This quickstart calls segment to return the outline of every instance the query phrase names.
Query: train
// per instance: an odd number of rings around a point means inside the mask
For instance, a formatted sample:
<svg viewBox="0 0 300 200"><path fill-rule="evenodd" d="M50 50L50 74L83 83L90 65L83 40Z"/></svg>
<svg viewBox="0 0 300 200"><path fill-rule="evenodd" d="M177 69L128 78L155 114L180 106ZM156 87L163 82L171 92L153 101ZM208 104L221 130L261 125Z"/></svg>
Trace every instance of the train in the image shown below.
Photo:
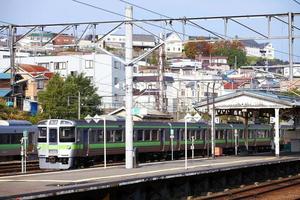
<svg viewBox="0 0 300 200"><path fill-rule="evenodd" d="M32 160L37 159L37 147L36 149L37 142L37 138L38 130L37 126L27 121L23 120L0 120L0 161L5 161L20 160L21 158L20 154L21 148L21 141L20 141L23 136L23 131L27 131L28 133L28 142L27 151L28 159Z"/></svg>
<svg viewBox="0 0 300 200"><path fill-rule="evenodd" d="M103 162L104 152L104 123L102 119L96 123L95 121L88 122L84 120L50 119L38 122L38 129L37 146L40 169L66 169L92 165L96 161ZM140 162L145 162L151 160L163 160L170 159L171 149L173 149L173 156L178 159L184 155L184 144L185 122L165 122L143 121L135 121L133 125L133 145ZM125 120L122 118L111 118L106 120L106 156L108 161L124 161L125 155ZM245 128L243 124L235 123L237 124L216 124L215 143L217 148L221 148L224 154L234 154L235 142L237 142L239 151L241 151L246 148ZM194 152L195 156L204 156L209 154L210 146L210 129L209 124L202 122L189 122L187 125L187 134L189 149L189 156L191 152L190 145L194 144ZM262 152L271 151L274 131L272 125L250 124L248 127L247 151ZM237 141L235 141L235 135L237 133Z"/></svg>

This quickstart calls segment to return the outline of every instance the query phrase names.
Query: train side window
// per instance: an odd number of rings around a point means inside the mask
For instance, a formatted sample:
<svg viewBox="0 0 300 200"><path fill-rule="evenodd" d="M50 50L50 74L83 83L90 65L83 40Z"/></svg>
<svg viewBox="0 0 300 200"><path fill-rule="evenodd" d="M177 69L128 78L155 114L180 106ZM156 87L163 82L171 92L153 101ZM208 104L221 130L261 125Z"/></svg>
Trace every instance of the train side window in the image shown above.
<svg viewBox="0 0 300 200"><path fill-rule="evenodd" d="M151 133L150 130L145 130L144 133L144 141L150 141L150 137Z"/></svg>
<svg viewBox="0 0 300 200"><path fill-rule="evenodd" d="M98 129L96 134L97 140L95 141L100 142L104 141L103 140L104 135L103 132L105 131L101 130Z"/></svg>
<svg viewBox="0 0 300 200"><path fill-rule="evenodd" d="M99 129L90 129L89 134L89 141L90 145L92 143L97 143L99 138L98 133Z"/></svg>
<svg viewBox="0 0 300 200"><path fill-rule="evenodd" d="M62 127L60 128L59 137L59 141L62 142L75 142L75 128L73 127Z"/></svg>
<svg viewBox="0 0 300 200"><path fill-rule="evenodd" d="M115 142L121 142L122 140L122 130L116 130L115 133Z"/></svg>
<svg viewBox="0 0 300 200"><path fill-rule="evenodd" d="M180 140L183 141L185 140L184 135L185 137L185 130L183 129L178 130L180 131Z"/></svg>
<svg viewBox="0 0 300 200"><path fill-rule="evenodd" d="M113 134L111 130L107 130L106 134L106 138L107 142L113 142Z"/></svg>
<svg viewBox="0 0 300 200"><path fill-rule="evenodd" d="M239 135L240 137L239 138L243 139L244 137L244 131L242 130L239 131Z"/></svg>
<svg viewBox="0 0 300 200"><path fill-rule="evenodd" d="M9 134L1 134L0 137L0 144L9 144L10 143L10 139Z"/></svg>
<svg viewBox="0 0 300 200"><path fill-rule="evenodd" d="M158 130L152 130L151 134L153 135L151 135L152 141L158 141Z"/></svg>
<svg viewBox="0 0 300 200"><path fill-rule="evenodd" d="M143 141L143 130L137 130L137 141Z"/></svg>
<svg viewBox="0 0 300 200"><path fill-rule="evenodd" d="M264 136L264 131L259 131L258 129L257 134L258 139L259 138L263 138Z"/></svg>
<svg viewBox="0 0 300 200"><path fill-rule="evenodd" d="M180 129L175 129L175 137L178 142L180 139Z"/></svg>
<svg viewBox="0 0 300 200"><path fill-rule="evenodd" d="M22 137L22 134L18 133L20 134L11 134L11 142L9 143L14 144L19 144Z"/></svg>
<svg viewBox="0 0 300 200"><path fill-rule="evenodd" d="M38 137L38 142L47 142L47 128L45 127L40 127L38 128L39 132Z"/></svg>
<svg viewBox="0 0 300 200"><path fill-rule="evenodd" d="M137 130L133 130L133 141L137 141Z"/></svg>

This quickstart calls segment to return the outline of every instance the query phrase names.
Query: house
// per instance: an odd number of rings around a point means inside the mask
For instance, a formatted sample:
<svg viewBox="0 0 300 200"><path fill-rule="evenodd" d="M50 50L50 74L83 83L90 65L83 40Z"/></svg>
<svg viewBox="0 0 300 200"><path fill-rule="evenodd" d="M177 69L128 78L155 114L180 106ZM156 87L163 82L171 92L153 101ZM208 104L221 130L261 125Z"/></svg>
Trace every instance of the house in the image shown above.
<svg viewBox="0 0 300 200"><path fill-rule="evenodd" d="M274 53L275 51L275 50L271 43L258 43L254 40L243 40L241 41L244 46L246 51L246 55L248 56L261 57L261 58L274 59L275 57Z"/></svg>
<svg viewBox="0 0 300 200"><path fill-rule="evenodd" d="M37 96L38 92L44 90L45 87L53 75L53 73L51 72L46 68L42 66L26 64L18 64L16 68L16 70L14 94L15 95L19 98L30 100L37 101ZM10 73L10 68L8 68L8 69L4 71L6 73Z"/></svg>
<svg viewBox="0 0 300 200"><path fill-rule="evenodd" d="M184 44L182 38L177 34L179 33L171 32L173 33L169 33L166 35L165 44L165 50L166 56L167 58L182 57L182 53L184 48Z"/></svg>
<svg viewBox="0 0 300 200"><path fill-rule="evenodd" d="M73 75L81 73L85 73L83 74L90 79L93 84L97 89L97 94L102 97L102 109L109 109L109 110L118 108L123 105L125 93L124 89L125 81L125 68L123 64L113 56L105 54L85 53L80 53L74 54L74 52L69 54L56 56L37 56L25 58L20 59L19 62L28 64L41 66L47 69L53 73L59 73L62 77L66 77L69 75ZM9 66L9 59L2 59L0 62L0 66Z"/></svg>
<svg viewBox="0 0 300 200"><path fill-rule="evenodd" d="M57 36L53 39L53 42L52 40L53 45L66 45L75 44L75 37L71 35L63 34L61 34Z"/></svg>
<svg viewBox="0 0 300 200"><path fill-rule="evenodd" d="M228 60L228 58L224 56L202 56L200 55L195 59L202 63L202 68L207 69L212 69L225 71L223 70L229 70L230 67L229 66L227 62Z"/></svg>
<svg viewBox="0 0 300 200"><path fill-rule="evenodd" d="M125 35L111 34L104 37L104 35L97 35L96 38L97 40L103 37L102 41L99 42L101 47L109 47L114 48L121 49L125 47ZM150 49L154 47L156 45L156 41L154 36L153 35L141 34L133 34L132 38L133 42L133 48L138 48L144 50ZM88 40L92 40L92 36L91 35L87 37Z"/></svg>
<svg viewBox="0 0 300 200"><path fill-rule="evenodd" d="M45 49L48 50L53 50L53 46L51 42L49 42L55 35L55 33L49 32L41 31L39 32L35 32L28 35L17 42L17 46L19 46L19 49L27 50L31 50L34 49L37 51L45 51ZM17 39L23 36L20 36L22 35L18 36L17 35ZM48 42L50 43L47 43Z"/></svg>

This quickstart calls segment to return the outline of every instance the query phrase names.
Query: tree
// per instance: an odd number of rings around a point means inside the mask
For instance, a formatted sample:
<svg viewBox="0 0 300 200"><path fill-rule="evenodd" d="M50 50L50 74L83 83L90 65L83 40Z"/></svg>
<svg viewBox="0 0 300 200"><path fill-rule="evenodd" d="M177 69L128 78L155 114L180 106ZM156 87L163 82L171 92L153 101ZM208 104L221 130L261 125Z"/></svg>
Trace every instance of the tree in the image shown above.
<svg viewBox="0 0 300 200"><path fill-rule="evenodd" d="M205 56L209 56L212 52L212 44L207 42L208 41L197 41L193 42L189 42L185 44L184 48L185 54L188 58L192 59L196 59L194 58L199 55ZM200 37L199 39L201 39Z"/></svg>
<svg viewBox="0 0 300 200"><path fill-rule="evenodd" d="M228 65L233 66L236 64L237 67L239 67L246 64L247 62L246 53L242 44L238 41L231 41L233 42L227 41L223 41L221 42L217 42L213 44L213 48L212 53L213 56L226 56L228 59Z"/></svg>
<svg viewBox="0 0 300 200"><path fill-rule="evenodd" d="M92 84L90 80L82 74L77 75L73 76L68 76L65 80L57 74L56 73L52 79L49 82L45 91L41 91L38 95L38 99L43 111L43 115L48 118L59 118L76 119L78 115L78 97L80 92L81 115L82 117L88 114L92 115L96 114L100 114L101 112L99 107L101 103L101 99L96 93L96 88Z"/></svg>

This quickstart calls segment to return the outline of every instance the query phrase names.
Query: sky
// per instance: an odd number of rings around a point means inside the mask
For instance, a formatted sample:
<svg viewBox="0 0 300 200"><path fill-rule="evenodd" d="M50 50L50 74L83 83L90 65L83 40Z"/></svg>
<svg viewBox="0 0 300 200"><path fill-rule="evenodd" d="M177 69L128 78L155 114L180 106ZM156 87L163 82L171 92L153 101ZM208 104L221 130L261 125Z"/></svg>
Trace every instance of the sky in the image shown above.
<svg viewBox="0 0 300 200"><path fill-rule="evenodd" d="M0 11L0 24L10 23L17 24L36 24L59 23L97 21L124 20L124 17L120 16L124 14L126 3L119 0L77 0L97 7L99 9L87 6L72 0L0 0L1 4ZM215 16L238 15L269 14L275 13L300 12L300 0L183 0L126 0L126 1L170 17L208 17ZM133 7L133 15L135 19L142 19L165 18L158 15L141 9L137 7ZM258 36L231 22L228 32L232 37L236 36ZM242 22L264 33L268 30L265 18L256 20L244 20ZM205 27L218 33L224 33L223 26L224 22L211 20L199 22ZM271 25L272 34L281 35L287 33L287 26L275 20ZM274 41L270 41L278 51L288 52L288 40ZM207 35L208 33L195 28L186 26L184 31L188 35ZM300 39L295 39L294 48L294 61L300 62ZM183 32L183 28L181 24L174 22L173 27L168 26L166 31L173 29L179 32ZM159 28L142 24L143 28L155 33L160 32ZM104 32L114 25L106 25L101 27L97 28L97 33ZM287 60L287 54L276 53L276 58ZM295 19L295 25L300 27L300 16ZM145 33L141 28L134 28L135 33ZM120 14L118 15L105 12L99 8L105 9ZM295 35L300 35L300 31L295 29ZM260 42L268 42L266 41L257 41Z"/></svg>

